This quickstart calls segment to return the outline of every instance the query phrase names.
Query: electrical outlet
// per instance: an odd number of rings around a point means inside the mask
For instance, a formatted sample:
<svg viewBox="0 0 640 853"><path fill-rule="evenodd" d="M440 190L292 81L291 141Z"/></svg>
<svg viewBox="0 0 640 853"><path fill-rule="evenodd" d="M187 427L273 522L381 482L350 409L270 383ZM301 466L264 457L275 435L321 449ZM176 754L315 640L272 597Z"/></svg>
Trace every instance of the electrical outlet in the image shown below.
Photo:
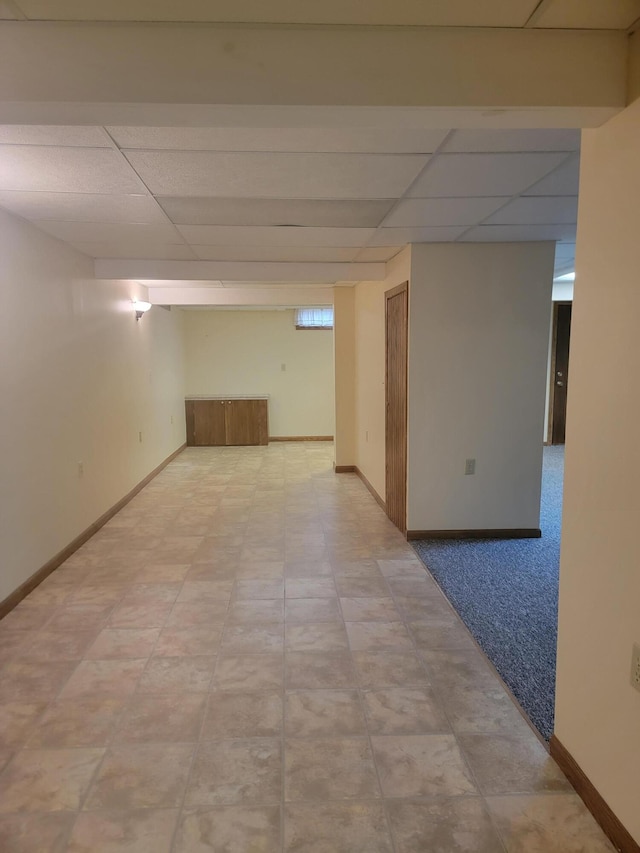
<svg viewBox="0 0 640 853"><path fill-rule="evenodd" d="M78 478L82 478L84 474L84 463L80 460L77 464L77 468Z"/></svg>
<svg viewBox="0 0 640 853"><path fill-rule="evenodd" d="M139 431L139 443L142 443L143 439L143 435L142 431Z"/></svg>
<svg viewBox="0 0 640 853"><path fill-rule="evenodd" d="M171 415L170 420L170 422L173 426L174 420L173 415Z"/></svg>
<svg viewBox="0 0 640 853"><path fill-rule="evenodd" d="M640 691L640 644L634 644L632 652L631 677L630 680L632 685L636 690Z"/></svg>
<svg viewBox="0 0 640 853"><path fill-rule="evenodd" d="M465 462L465 475L474 475L475 473L476 460L473 458L468 458Z"/></svg>

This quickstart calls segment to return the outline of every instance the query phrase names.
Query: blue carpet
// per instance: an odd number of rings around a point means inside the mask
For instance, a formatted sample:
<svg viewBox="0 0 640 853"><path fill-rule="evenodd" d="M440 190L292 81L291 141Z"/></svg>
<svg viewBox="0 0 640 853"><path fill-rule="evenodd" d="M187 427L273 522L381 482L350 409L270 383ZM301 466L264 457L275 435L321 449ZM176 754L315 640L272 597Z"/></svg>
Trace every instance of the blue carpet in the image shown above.
<svg viewBox="0 0 640 853"><path fill-rule="evenodd" d="M553 734L554 718L558 585L564 458L564 446L544 447L541 513L542 538L509 540L420 540L412 543L416 551L504 680L532 722L546 740Z"/></svg>

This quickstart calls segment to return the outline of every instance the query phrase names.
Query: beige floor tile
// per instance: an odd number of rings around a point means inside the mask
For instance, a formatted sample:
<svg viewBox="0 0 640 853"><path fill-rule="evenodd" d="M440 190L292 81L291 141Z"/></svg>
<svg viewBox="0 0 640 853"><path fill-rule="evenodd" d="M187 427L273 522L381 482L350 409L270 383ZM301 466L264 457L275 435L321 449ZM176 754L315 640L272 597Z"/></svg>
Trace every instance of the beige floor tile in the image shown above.
<svg viewBox="0 0 640 853"><path fill-rule="evenodd" d="M212 808L184 809L175 841L175 853L194 853L198 851L219 851L223 853L237 851L261 853L281 853L280 810L278 806L222 806Z"/></svg>
<svg viewBox="0 0 640 853"><path fill-rule="evenodd" d="M326 738L309 740L288 738L285 743L285 801L306 801L347 799L362 800L378 798L380 794L377 778L368 740L364 738Z"/></svg>
<svg viewBox="0 0 640 853"><path fill-rule="evenodd" d="M287 652L285 659L285 686L290 689L299 688L319 689L326 688L353 687L357 686L357 681L351 655L347 652Z"/></svg>
<svg viewBox="0 0 640 853"><path fill-rule="evenodd" d="M46 748L101 747L107 744L113 732L117 721L125 706L125 698L103 697L96 697L59 700L50 705L36 727L28 743L29 748Z"/></svg>
<svg viewBox="0 0 640 853"><path fill-rule="evenodd" d="M261 655L220 655L217 661L212 682L212 689L227 690L238 692L249 692L266 690L271 691L283 688L283 660L281 654L263 654Z"/></svg>
<svg viewBox="0 0 640 853"><path fill-rule="evenodd" d="M133 660L86 660L81 662L71 676L60 694L61 699L94 697L98 695L126 696L134 691L146 663L146 659L137 659Z"/></svg>
<svg viewBox="0 0 640 853"><path fill-rule="evenodd" d="M382 805L374 803L311 803L289 803L285 809L285 853L323 853L323 851L334 853L392 853L393 849Z"/></svg>
<svg viewBox="0 0 640 853"><path fill-rule="evenodd" d="M413 645L405 625L401 622L375 621L377 622L346 622L346 628L350 646L353 651L392 650L413 650Z"/></svg>
<svg viewBox="0 0 640 853"><path fill-rule="evenodd" d="M55 697L78 664L74 661L33 662L29 661L11 661L2 668L0 680L0 703L6 703L11 701L28 703L51 700Z"/></svg>
<svg viewBox="0 0 640 853"><path fill-rule="evenodd" d="M150 655L160 634L160 628L148 628L146 629L103 629L97 636L85 655L86 659L143 659Z"/></svg>
<svg viewBox="0 0 640 853"><path fill-rule="evenodd" d="M0 812L32 811L41 812L78 810L96 769L104 754L104 749L73 749L45 750L35 749L18 752L0 778Z"/></svg>
<svg viewBox="0 0 640 853"><path fill-rule="evenodd" d="M345 621L401 621L402 618L392 598L390 597L376 598L372 597L362 598L340 598L340 604Z"/></svg>
<svg viewBox="0 0 640 853"><path fill-rule="evenodd" d="M316 690L287 691L285 698L285 733L288 737L349 736L366 735L365 719L358 690Z"/></svg>
<svg viewBox="0 0 640 853"><path fill-rule="evenodd" d="M475 647L474 642L466 627L452 614L446 614L441 617L409 622L408 625L413 639L418 649L466 649Z"/></svg>
<svg viewBox="0 0 640 853"><path fill-rule="evenodd" d="M444 712L430 688L384 688L362 692L362 696L369 730L372 734L389 735L414 734L442 732L450 732L450 727Z"/></svg>
<svg viewBox="0 0 640 853"><path fill-rule="evenodd" d="M156 745L122 744L109 748L84 804L84 810L130 810L140 808L177 808L181 803L186 784L194 747L192 744L163 744Z"/></svg>
<svg viewBox="0 0 640 853"><path fill-rule="evenodd" d="M52 608L47 605L32 605L27 599L16 607L5 616L2 621L3 630L12 630L19 631L36 630L41 628L51 619L52 613Z"/></svg>
<svg viewBox="0 0 640 853"><path fill-rule="evenodd" d="M324 578L287 578L285 582L285 597L291 599L320 598L332 598L337 596L337 592L334 581L332 577Z"/></svg>
<svg viewBox="0 0 640 853"><path fill-rule="evenodd" d="M146 809L137 811L85 812L78 815L67 849L69 853L145 853L169 853L173 834L178 815L178 810L162 810Z"/></svg>
<svg viewBox="0 0 640 853"><path fill-rule="evenodd" d="M72 660L79 661L96 636L96 631L50 631L45 629L36 633L31 642L24 645L16 659L39 661Z"/></svg>
<svg viewBox="0 0 640 853"><path fill-rule="evenodd" d="M209 689L216 661L216 656L172 657L159 656L151 659L140 679L138 686L138 693L180 693L205 692Z"/></svg>
<svg viewBox="0 0 640 853"><path fill-rule="evenodd" d="M42 814L33 813L11 814L0 815L0 849L5 853L51 853L65 853L67 846L67 840L76 816L73 812L51 812Z"/></svg>
<svg viewBox="0 0 640 853"><path fill-rule="evenodd" d="M9 630L4 628L4 619L0 624L0 665L3 665L16 657L26 645L33 641L37 634L36 630L31 631Z"/></svg>
<svg viewBox="0 0 640 853"><path fill-rule="evenodd" d="M231 598L233 587L233 580L220 580L218 581L188 581L183 584L177 599L177 603L206 602L219 600L228 602Z"/></svg>
<svg viewBox="0 0 640 853"><path fill-rule="evenodd" d="M113 628L156 628L164 626L172 609L172 603L156 602L145 604L128 604L123 602L115 607L109 619L109 626Z"/></svg>
<svg viewBox="0 0 640 853"><path fill-rule="evenodd" d="M71 605L58 608L51 617L47 624L48 630L59 631L97 631L106 621L112 610L112 605L97 605L88 604L84 605Z"/></svg>
<svg viewBox="0 0 640 853"><path fill-rule="evenodd" d="M384 578L367 577L336 576L335 581L338 592L341 597L350 598L366 597L379 598L388 597L390 590Z"/></svg>
<svg viewBox="0 0 640 853"><path fill-rule="evenodd" d="M285 620L290 623L301 623L342 622L342 616L337 598L323 597L325 598L302 598L286 599L285 604Z"/></svg>
<svg viewBox="0 0 640 853"><path fill-rule="evenodd" d="M284 575L286 579L316 579L322 577L332 577L332 566L327 560L309 561L302 559L296 559L285 562L284 571Z"/></svg>
<svg viewBox="0 0 640 853"><path fill-rule="evenodd" d="M162 629L154 650L154 656L180 657L197 656L209 656L217 654L223 631L219 628L199 625L185 628L170 627Z"/></svg>
<svg viewBox="0 0 640 853"><path fill-rule="evenodd" d="M492 797L487 800L491 814L504 841L507 853L613 853L614 849L576 794L560 795L535 795Z"/></svg>
<svg viewBox="0 0 640 853"><path fill-rule="evenodd" d="M22 746L35 723L45 710L47 703L43 701L26 703L16 702L9 702L0 705L0 748L5 749Z"/></svg>
<svg viewBox="0 0 640 853"><path fill-rule="evenodd" d="M238 580L236 590L236 597L238 601L245 600L276 599L282 599L284 596L284 580L280 578L266 579Z"/></svg>
<svg viewBox="0 0 640 853"><path fill-rule="evenodd" d="M141 604L164 603L174 603L181 590L182 584L178 582L137 582L128 588L122 600L122 604Z"/></svg>
<svg viewBox="0 0 640 853"><path fill-rule="evenodd" d="M206 696L195 693L149 694L137 694L130 699L116 726L113 739L117 743L195 742L198 738L206 700Z"/></svg>
<svg viewBox="0 0 640 853"><path fill-rule="evenodd" d="M283 600L263 599L261 600L241 600L232 603L229 612L228 622L233 623L246 623L250 624L261 623L281 623L284 619L284 607Z"/></svg>
<svg viewBox="0 0 640 853"><path fill-rule="evenodd" d="M281 736L283 728L283 702L280 693L233 693L220 690L210 694L201 733L201 740Z"/></svg>
<svg viewBox="0 0 640 853"><path fill-rule="evenodd" d="M187 807L232 804L276 804L280 802L282 789L281 766L281 740L277 738L257 738L244 740L219 740L200 744L197 750L184 802Z"/></svg>
<svg viewBox="0 0 640 853"><path fill-rule="evenodd" d="M285 628L285 647L288 652L324 652L347 651L349 647L347 636L344 626L340 623L332 622L299 625L295 624L287 624Z"/></svg>
<svg viewBox="0 0 640 853"><path fill-rule="evenodd" d="M398 853L474 853L504 853L504 847L492 823L486 808L480 799L475 797L448 799L438 798L421 802L389 802L388 807L389 817Z"/></svg>
<svg viewBox="0 0 640 853"><path fill-rule="evenodd" d="M284 641L284 628L282 624L274 623L270 624L231 624L224 628L221 646L221 654L260 654L270 652L282 652Z"/></svg>
<svg viewBox="0 0 640 853"><path fill-rule="evenodd" d="M425 669L417 655L412 651L355 651L352 656L360 686L364 688L390 687L397 686L425 686L428 681Z"/></svg>

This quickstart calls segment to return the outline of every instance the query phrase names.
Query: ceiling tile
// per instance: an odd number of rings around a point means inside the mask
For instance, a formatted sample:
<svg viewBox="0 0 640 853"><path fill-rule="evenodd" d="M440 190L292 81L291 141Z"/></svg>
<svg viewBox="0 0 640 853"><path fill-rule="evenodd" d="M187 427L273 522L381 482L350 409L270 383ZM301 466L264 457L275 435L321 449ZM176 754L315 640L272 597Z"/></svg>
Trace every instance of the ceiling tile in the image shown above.
<svg viewBox="0 0 640 853"><path fill-rule="evenodd" d="M327 227L376 227L396 201L392 199L376 200L254 199L198 198L173 198L160 196L158 200L172 221L181 224L268 226L285 225Z"/></svg>
<svg viewBox="0 0 640 853"><path fill-rule="evenodd" d="M536 18L533 26L542 28L583 29L628 29L640 16L640 0L592 0L554 0L544 8Z"/></svg>
<svg viewBox="0 0 640 853"><path fill-rule="evenodd" d="M449 227L415 227L393 228L378 228L371 242L371 246L379 246L400 245L413 242L451 242L465 232L467 226L453 226Z"/></svg>
<svg viewBox="0 0 640 853"><path fill-rule="evenodd" d="M152 197L141 195L111 195L101 194L0 191L0 206L26 219L81 221L96 222L166 223L166 217Z"/></svg>
<svg viewBox="0 0 640 853"><path fill-rule="evenodd" d="M489 130L473 129L471 130L455 130L447 140L442 151L463 153L486 152L571 151L578 150L580 146L580 129L529 129Z"/></svg>
<svg viewBox="0 0 640 853"><path fill-rule="evenodd" d="M181 0L161 3L148 0L37 0L20 0L21 7L29 18L50 20L151 21L328 24L515 27L524 25L537 0L482 0L440 0L428 2L424 0L369 0L365 3L360 0L303 0L271 0L267 3L262 0L215 0Z"/></svg>
<svg viewBox="0 0 640 853"><path fill-rule="evenodd" d="M156 242L148 242L144 241L134 242L121 241L112 243L105 242L68 241L74 248L94 258L133 259L145 260L149 259L172 260L194 260L195 256L189 247L184 245L164 244Z"/></svg>
<svg viewBox="0 0 640 853"><path fill-rule="evenodd" d="M181 242L181 238L174 226L166 224L97 223L93 222L48 221L41 221L35 220L34 224L54 237L70 242L96 242L113 243L122 241L127 242L143 240L149 242L157 241L177 244Z"/></svg>
<svg viewBox="0 0 640 853"><path fill-rule="evenodd" d="M375 199L394 198L401 195L427 162L428 157L421 155L311 154L200 152L172 152L124 151L127 157L152 192L157 195L262 198L298 198Z"/></svg>
<svg viewBox="0 0 640 853"><path fill-rule="evenodd" d="M526 191L525 195L530 196L565 196L578 194L579 180L579 157L572 157L558 168Z"/></svg>
<svg viewBox="0 0 640 853"><path fill-rule="evenodd" d="M4 0L0 0L0 20L20 20L20 15L16 12L16 8L10 3Z"/></svg>
<svg viewBox="0 0 640 853"><path fill-rule="evenodd" d="M388 261L401 251L404 247L400 245L398 246L390 246L370 247L364 248L357 254L357 262L379 262Z"/></svg>
<svg viewBox="0 0 640 853"><path fill-rule="evenodd" d="M441 154L432 159L428 168L420 177L409 193L411 197L509 196L521 192L561 163L566 156L562 153L482 153L478 154Z"/></svg>
<svg viewBox="0 0 640 853"><path fill-rule="evenodd" d="M474 225L506 203L508 197L491 198L472 197L474 198L440 198L422 199L414 198L402 200L398 206L384 222L384 227Z"/></svg>
<svg viewBox="0 0 640 853"><path fill-rule="evenodd" d="M523 196L513 200L500 210L486 220L483 224L507 224L524 225L531 224L544 225L550 223L577 223L577 196L527 197Z"/></svg>
<svg viewBox="0 0 640 853"><path fill-rule="evenodd" d="M375 233L375 229L353 228L308 228L284 227L201 226L176 226L188 243L195 245L228 246L321 246L333 248L348 247L362 247Z"/></svg>
<svg viewBox="0 0 640 853"><path fill-rule="evenodd" d="M0 144L83 147L111 148L111 143L102 128L89 126L60 126L38 125L0 125Z"/></svg>
<svg viewBox="0 0 640 853"><path fill-rule="evenodd" d="M354 260L359 251L358 247L350 248L320 248L293 246L284 247L264 246L220 246L192 245L191 247L198 258L204 260L229 261L245 261L304 262L348 262Z"/></svg>
<svg viewBox="0 0 640 853"><path fill-rule="evenodd" d="M431 129L392 127L300 128L266 127L216 127L194 128L142 127L108 127L108 131L119 146L126 149L171 150L181 151L188 150L231 152L390 153L433 153L444 139L448 131Z"/></svg>
<svg viewBox="0 0 640 853"><path fill-rule="evenodd" d="M558 224L556 225L480 225L469 230L460 240L467 242L507 242L530 241L575 240L576 225Z"/></svg>
<svg viewBox="0 0 640 853"><path fill-rule="evenodd" d="M138 179L117 152L108 149L90 148L72 148L40 146L19 146L5 145L0 147L0 190L21 190L53 192L103 193L114 194L140 193L144 189Z"/></svg>

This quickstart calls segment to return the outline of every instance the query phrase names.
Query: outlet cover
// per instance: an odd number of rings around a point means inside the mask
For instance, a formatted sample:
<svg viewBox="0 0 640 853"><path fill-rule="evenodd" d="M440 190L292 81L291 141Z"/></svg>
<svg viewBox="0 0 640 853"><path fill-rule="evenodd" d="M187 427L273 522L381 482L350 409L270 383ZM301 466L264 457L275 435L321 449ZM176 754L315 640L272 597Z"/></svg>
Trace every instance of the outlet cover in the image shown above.
<svg viewBox="0 0 640 853"><path fill-rule="evenodd" d="M476 460L474 458L470 458L465 460L465 475L474 475L475 473Z"/></svg>
<svg viewBox="0 0 640 853"><path fill-rule="evenodd" d="M640 691L640 644L634 644L632 654L631 677L631 684L636 690Z"/></svg>

